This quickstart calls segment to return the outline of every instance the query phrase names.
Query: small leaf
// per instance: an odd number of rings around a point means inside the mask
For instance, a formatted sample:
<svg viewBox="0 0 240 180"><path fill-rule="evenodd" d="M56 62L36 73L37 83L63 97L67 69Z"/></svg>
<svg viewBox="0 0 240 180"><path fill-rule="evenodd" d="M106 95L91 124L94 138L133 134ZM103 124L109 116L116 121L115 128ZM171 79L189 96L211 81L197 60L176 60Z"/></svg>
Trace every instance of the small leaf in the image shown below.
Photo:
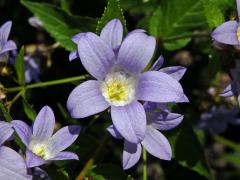
<svg viewBox="0 0 240 180"><path fill-rule="evenodd" d="M7 110L1 100L0 102L0 106L1 114L2 114L4 119L8 122L11 122L12 120L12 118L9 113L8 110Z"/></svg>
<svg viewBox="0 0 240 180"><path fill-rule="evenodd" d="M106 6L103 14L101 18L98 22L96 30L97 34L99 34L103 27L111 20L115 18L119 19L122 23L125 31L127 31L125 18L124 18L122 10L120 7L119 0L108 0L107 6Z"/></svg>
<svg viewBox="0 0 240 180"><path fill-rule="evenodd" d="M224 15L221 10L218 6L219 5L212 0L201 0L204 8L204 13L208 23L209 27L212 28L216 27L223 23L225 21L224 16Z"/></svg>
<svg viewBox="0 0 240 180"><path fill-rule="evenodd" d="M20 85L24 85L25 83L25 71L24 56L24 48L23 46L20 50L20 51L16 59L15 65L14 66L17 74L17 78Z"/></svg>
<svg viewBox="0 0 240 180"><path fill-rule="evenodd" d="M30 120L34 121L36 117L36 115L37 115L35 111L23 96L22 98L22 102L24 110L25 113Z"/></svg>
<svg viewBox="0 0 240 180"><path fill-rule="evenodd" d="M89 17L73 16L68 15L65 11L57 7L50 4L44 3L38 3L25 0L21 0L21 3L37 16L42 22L45 28L55 40L59 42L61 46L70 51L72 51L76 49L76 45L71 41L71 38L78 33L85 31L94 31L94 30L96 26L96 20L92 18Z"/></svg>

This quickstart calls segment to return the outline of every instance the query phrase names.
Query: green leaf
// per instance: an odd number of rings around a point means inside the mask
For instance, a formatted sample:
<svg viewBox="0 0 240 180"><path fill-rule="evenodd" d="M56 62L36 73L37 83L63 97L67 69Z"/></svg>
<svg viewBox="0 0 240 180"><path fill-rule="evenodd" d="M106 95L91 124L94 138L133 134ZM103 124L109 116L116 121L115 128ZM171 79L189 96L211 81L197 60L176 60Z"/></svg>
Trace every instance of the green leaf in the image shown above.
<svg viewBox="0 0 240 180"><path fill-rule="evenodd" d="M225 22L224 15L218 5L218 4L213 1L215 0L201 0L204 8L204 13L207 20L208 24L210 28L213 28L218 26L224 22Z"/></svg>
<svg viewBox="0 0 240 180"><path fill-rule="evenodd" d="M20 51L16 59L15 65L14 66L17 74L17 78L20 85L24 85L25 83L25 71L24 56L24 48L23 46L20 50Z"/></svg>
<svg viewBox="0 0 240 180"><path fill-rule="evenodd" d="M119 0L108 0L107 6L106 6L103 14L101 18L98 22L96 30L97 34L99 34L103 27L111 20L115 18L119 19L122 23L125 31L127 31L125 18L124 18L122 10L120 7Z"/></svg>
<svg viewBox="0 0 240 180"><path fill-rule="evenodd" d="M91 173L87 176L94 178L92 179L101 180L106 180L113 179L114 176L114 180L123 180L128 178L128 177L122 169L122 168L119 167L113 164L102 164L97 166L90 172Z"/></svg>
<svg viewBox="0 0 240 180"><path fill-rule="evenodd" d="M213 179L208 166L206 160L203 149L198 139L197 135L196 135L187 119L186 118L182 125L173 131L168 134L168 138L170 142L173 152L173 158L181 165L190 169L207 178L208 179Z"/></svg>
<svg viewBox="0 0 240 180"><path fill-rule="evenodd" d="M12 118L9 113L8 110L7 110L1 100L0 103L0 107L1 113L6 121L9 122L13 121L12 120Z"/></svg>
<svg viewBox="0 0 240 180"><path fill-rule="evenodd" d="M71 14L70 8L72 1L73 0L60 0L60 4L62 9L69 14Z"/></svg>
<svg viewBox="0 0 240 180"><path fill-rule="evenodd" d="M22 102L24 110L25 113L30 120L34 121L36 117L36 115L37 115L35 111L23 96L22 98Z"/></svg>
<svg viewBox="0 0 240 180"><path fill-rule="evenodd" d="M193 29L198 29L206 25L206 21L204 15L202 6L201 1L197 0L186 0L182 1L176 0L170 0L166 1L162 1L162 4L154 12L150 20L149 24L149 28L150 34L160 39L164 42L167 41L168 45L165 46L171 49L182 48L190 41L189 38L185 37L186 34L191 34ZM168 39L175 36L183 36L182 41L176 43L175 48L172 47L175 45L169 45ZM175 39L171 41L175 41L179 39Z"/></svg>
<svg viewBox="0 0 240 180"><path fill-rule="evenodd" d="M191 40L191 38L187 38L183 39L180 39L175 41L169 42L164 43L164 46L166 49L171 51L179 49L187 45Z"/></svg>
<svg viewBox="0 0 240 180"><path fill-rule="evenodd" d="M61 46L70 51L72 51L76 49L76 45L72 42L71 38L78 33L88 31L94 31L94 30L96 26L96 20L92 18L88 17L72 16L68 15L65 11L57 7L50 4L44 3L38 3L25 0L21 0L21 3L31 11L36 16L42 21L44 27L56 41L60 43Z"/></svg>

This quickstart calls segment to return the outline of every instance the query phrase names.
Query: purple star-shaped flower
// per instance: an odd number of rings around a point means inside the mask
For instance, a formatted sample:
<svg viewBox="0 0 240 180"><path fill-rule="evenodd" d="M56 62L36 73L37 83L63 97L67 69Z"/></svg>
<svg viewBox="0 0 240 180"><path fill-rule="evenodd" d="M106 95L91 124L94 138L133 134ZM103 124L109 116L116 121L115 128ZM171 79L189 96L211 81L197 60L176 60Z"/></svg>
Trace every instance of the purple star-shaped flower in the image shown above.
<svg viewBox="0 0 240 180"><path fill-rule="evenodd" d="M160 159L166 160L170 160L172 156L172 152L171 147L168 141L164 135L158 130L170 130L178 125L182 122L183 116L179 114L167 112L163 111L161 104L148 102L148 103L143 104L147 114L147 128L145 136L141 143L132 143L124 139L123 162L123 168L126 169L130 168L137 163L141 156L142 146L151 154L156 157ZM113 125L112 125L107 128L110 134L114 137L118 139L122 139L123 137L121 135Z"/></svg>
<svg viewBox="0 0 240 180"><path fill-rule="evenodd" d="M230 20L222 24L215 29L212 33L212 38L216 41L220 43L232 45L240 45L240 33L239 22L238 22L234 20ZM236 0L237 5L238 17L240 17L240 0Z"/></svg>
<svg viewBox="0 0 240 180"><path fill-rule="evenodd" d="M26 180L30 180L31 178L31 176L27 175L27 169L26 164L23 158L16 152L10 148L8 147L2 146L4 142L8 140L12 135L14 131L11 124L3 121L0 121L0 179L9 179L10 176L13 179Z"/></svg>
<svg viewBox="0 0 240 180"><path fill-rule="evenodd" d="M50 107L46 106L41 109L41 110L37 116L32 129L23 121L17 120L12 121L13 126L19 136L24 144L25 144L27 148L26 153L26 162L28 168L39 166L50 162L56 160L61 160L74 159L78 160L78 156L75 153L64 151L63 150L70 146L77 138L80 132L80 126L67 126L59 130L54 134L53 134L55 123L55 118L53 112Z"/></svg>
<svg viewBox="0 0 240 180"><path fill-rule="evenodd" d="M239 112L239 111L238 107L235 107L232 109L227 108L225 105L221 105L220 107L214 107L212 108L210 113L203 113L201 116L200 123L199 121L198 127L201 128L206 129L211 133L222 133L225 131L226 131L228 124L239 125L240 125L240 120L237 116Z"/></svg>
<svg viewBox="0 0 240 180"><path fill-rule="evenodd" d="M79 50L70 54L70 60L79 56L83 65L90 74L98 80L90 80L83 83L76 87L70 94L67 102L67 106L73 118L83 118L103 111L110 107L112 120L114 125L124 138L130 142L135 143L141 142L144 138L146 131L146 114L143 105L138 101L149 101L162 103L183 102L189 101L184 94L182 87L178 81L166 73L153 70L141 73L151 60L155 49L156 41L154 37L146 35L144 30L135 30L129 33L122 42L123 32L123 28L121 22L117 19L113 19L105 26L99 36L91 32L81 33L72 38L77 45Z"/></svg>
<svg viewBox="0 0 240 180"><path fill-rule="evenodd" d="M9 51L15 50L17 49L16 46L15 42L11 41L13 40L8 40L8 39L10 32L12 24L12 23L13 22L9 21L7 22L0 27L0 62L7 62L9 57Z"/></svg>

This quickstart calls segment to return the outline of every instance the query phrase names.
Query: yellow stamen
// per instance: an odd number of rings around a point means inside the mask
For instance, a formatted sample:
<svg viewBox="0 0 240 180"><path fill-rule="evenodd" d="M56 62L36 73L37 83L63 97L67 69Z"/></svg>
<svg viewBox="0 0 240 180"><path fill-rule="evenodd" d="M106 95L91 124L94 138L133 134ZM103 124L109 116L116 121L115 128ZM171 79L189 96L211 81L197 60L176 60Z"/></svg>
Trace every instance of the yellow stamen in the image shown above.
<svg viewBox="0 0 240 180"><path fill-rule="evenodd" d="M237 36L239 43L240 41L240 28L238 28L237 32Z"/></svg>

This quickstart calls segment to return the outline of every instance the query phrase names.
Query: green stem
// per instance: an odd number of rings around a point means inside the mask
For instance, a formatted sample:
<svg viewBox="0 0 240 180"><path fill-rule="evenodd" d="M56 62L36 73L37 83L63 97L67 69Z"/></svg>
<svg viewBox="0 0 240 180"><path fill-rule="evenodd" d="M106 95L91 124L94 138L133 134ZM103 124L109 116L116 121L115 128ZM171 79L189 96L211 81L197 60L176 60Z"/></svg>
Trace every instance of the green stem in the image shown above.
<svg viewBox="0 0 240 180"><path fill-rule="evenodd" d="M143 154L143 180L147 180L148 175L147 177L148 174L147 173L147 152L145 148L143 146L142 156Z"/></svg>
<svg viewBox="0 0 240 180"><path fill-rule="evenodd" d="M165 38L161 41L166 42L173 41L177 40L182 39L193 37L206 37L210 36L209 32L196 32L194 33L182 35L173 36L166 38Z"/></svg>
<svg viewBox="0 0 240 180"><path fill-rule="evenodd" d="M213 138L214 140L220 143L225 145L226 146L235 150L236 151L240 152L240 145L227 139L223 137L218 135L214 135Z"/></svg>
<svg viewBox="0 0 240 180"><path fill-rule="evenodd" d="M71 82L84 80L90 76L87 75L84 75L80 76L67 78L56 80L49 81L37 83L28 85L15 87L11 88L6 88L5 90L8 92L14 92L24 90L36 88L50 86L61 84L67 83Z"/></svg>

